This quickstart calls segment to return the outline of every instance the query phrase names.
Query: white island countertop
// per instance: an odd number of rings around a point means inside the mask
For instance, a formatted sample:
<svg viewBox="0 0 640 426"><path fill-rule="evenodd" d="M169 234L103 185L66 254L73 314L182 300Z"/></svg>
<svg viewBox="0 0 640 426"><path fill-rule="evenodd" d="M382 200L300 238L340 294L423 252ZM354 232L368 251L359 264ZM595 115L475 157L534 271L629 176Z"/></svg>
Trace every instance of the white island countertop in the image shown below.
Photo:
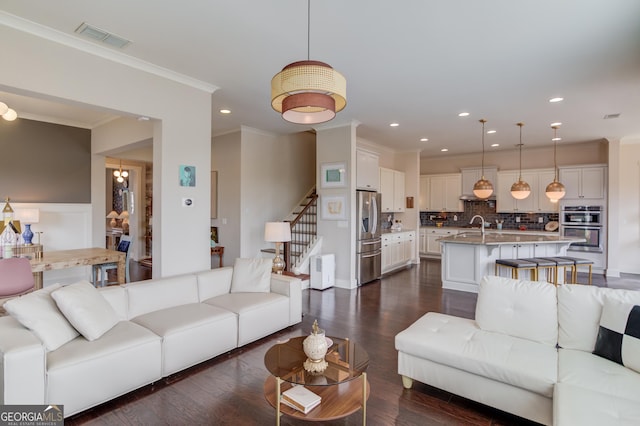
<svg viewBox="0 0 640 426"><path fill-rule="evenodd" d="M568 244L585 240L580 238L564 237L557 234L530 233L506 232L489 232L483 235L478 231L466 232L441 238L437 240L443 243L472 244L490 245L513 244L515 243L520 244Z"/></svg>

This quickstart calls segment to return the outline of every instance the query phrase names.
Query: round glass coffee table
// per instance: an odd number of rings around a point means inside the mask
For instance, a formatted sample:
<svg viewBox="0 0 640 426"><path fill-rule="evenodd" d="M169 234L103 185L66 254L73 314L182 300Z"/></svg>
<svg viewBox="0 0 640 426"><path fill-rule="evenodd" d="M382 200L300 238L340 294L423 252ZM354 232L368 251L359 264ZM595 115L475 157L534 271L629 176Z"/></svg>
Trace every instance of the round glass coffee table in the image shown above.
<svg viewBox="0 0 640 426"><path fill-rule="evenodd" d="M303 350L303 341L308 336L299 336L274 345L266 353L264 358L265 366L271 374L264 382L265 399L276 409L276 425L280 424L280 415L284 414L292 417L309 421L323 421L339 419L352 414L361 409L363 413L363 425L366 424L366 404L370 391L366 373L369 361L368 355L362 347L348 339L328 337L328 349L325 359L328 363L327 369L321 374L307 372L302 366L307 357ZM306 414L281 403L280 399L281 393L294 385L303 385L321 397L321 403Z"/></svg>

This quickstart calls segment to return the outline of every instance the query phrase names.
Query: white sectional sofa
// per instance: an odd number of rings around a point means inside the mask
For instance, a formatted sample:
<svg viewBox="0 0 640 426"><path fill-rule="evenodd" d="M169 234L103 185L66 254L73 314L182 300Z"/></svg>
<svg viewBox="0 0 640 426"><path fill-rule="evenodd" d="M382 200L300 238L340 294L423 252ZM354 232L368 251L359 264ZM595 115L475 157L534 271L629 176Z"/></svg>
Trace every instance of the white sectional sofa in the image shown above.
<svg viewBox="0 0 640 426"><path fill-rule="evenodd" d="M38 303L47 303L46 311L56 304L71 324L67 341L58 347L52 346L46 335L42 340L42 327L26 328L22 322L33 325L19 315L21 305L4 304L9 316L0 317L0 404L63 404L65 418L206 360L300 322L301 318L301 283L299 279L270 273L271 261L267 259L252 259L253 266L239 264L239 259L234 266L178 276L103 288L96 290L87 282L62 287L54 286L29 294L40 298ZM68 297L69 291L103 299L86 302L86 306ZM90 333L101 326L102 317L116 316L107 326L111 327L97 338ZM85 329L75 322L80 317L80 322L93 315L96 320ZM41 317L35 321L54 323L61 318ZM63 305L65 299L75 314Z"/></svg>
<svg viewBox="0 0 640 426"><path fill-rule="evenodd" d="M482 279L474 320L429 312L396 336L395 346L398 351L398 371L406 388L410 388L415 380L546 425L639 425L640 420L640 341L625 334L622 352L623 365L594 354L594 349L607 351L612 346L603 339L602 328L619 320L632 324L632 314L621 314L624 310L640 304L640 291L620 290L581 285L563 285L556 287L547 283L514 280L492 276ZM636 334L639 325L636 314Z"/></svg>

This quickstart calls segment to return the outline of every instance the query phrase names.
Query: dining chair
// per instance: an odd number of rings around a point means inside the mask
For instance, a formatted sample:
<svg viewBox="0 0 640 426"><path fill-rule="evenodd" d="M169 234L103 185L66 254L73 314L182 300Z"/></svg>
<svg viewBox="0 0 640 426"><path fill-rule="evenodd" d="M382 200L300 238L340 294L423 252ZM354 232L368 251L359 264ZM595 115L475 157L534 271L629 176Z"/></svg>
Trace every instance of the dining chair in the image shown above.
<svg viewBox="0 0 640 426"><path fill-rule="evenodd" d="M117 263L107 263L103 264L93 265L92 272L92 282L97 288L98 284L102 287L113 282L108 282L108 270L117 269ZM129 262L130 258L130 253L133 245L130 235L123 235L120 240L116 249L118 251L126 253L125 268L125 282L130 282Z"/></svg>
<svg viewBox="0 0 640 426"><path fill-rule="evenodd" d="M12 258L0 259L0 298L3 299L18 296L29 292L34 289L34 278L30 262L27 258L17 258Z"/></svg>

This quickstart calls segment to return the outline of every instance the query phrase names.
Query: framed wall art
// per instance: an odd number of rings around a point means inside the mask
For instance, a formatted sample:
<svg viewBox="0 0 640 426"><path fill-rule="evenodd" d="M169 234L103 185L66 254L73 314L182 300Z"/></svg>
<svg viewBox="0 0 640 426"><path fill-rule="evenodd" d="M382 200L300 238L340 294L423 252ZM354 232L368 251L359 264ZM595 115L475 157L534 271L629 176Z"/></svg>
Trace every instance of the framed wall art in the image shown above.
<svg viewBox="0 0 640 426"><path fill-rule="evenodd" d="M333 188L344 187L346 184L346 163L325 163L321 165L321 188Z"/></svg>
<svg viewBox="0 0 640 426"><path fill-rule="evenodd" d="M179 178L180 186L187 187L195 187L196 183L196 166L181 165L179 168Z"/></svg>
<svg viewBox="0 0 640 426"><path fill-rule="evenodd" d="M346 220L347 216L346 207L346 196L321 196L321 215L322 219L327 220Z"/></svg>

